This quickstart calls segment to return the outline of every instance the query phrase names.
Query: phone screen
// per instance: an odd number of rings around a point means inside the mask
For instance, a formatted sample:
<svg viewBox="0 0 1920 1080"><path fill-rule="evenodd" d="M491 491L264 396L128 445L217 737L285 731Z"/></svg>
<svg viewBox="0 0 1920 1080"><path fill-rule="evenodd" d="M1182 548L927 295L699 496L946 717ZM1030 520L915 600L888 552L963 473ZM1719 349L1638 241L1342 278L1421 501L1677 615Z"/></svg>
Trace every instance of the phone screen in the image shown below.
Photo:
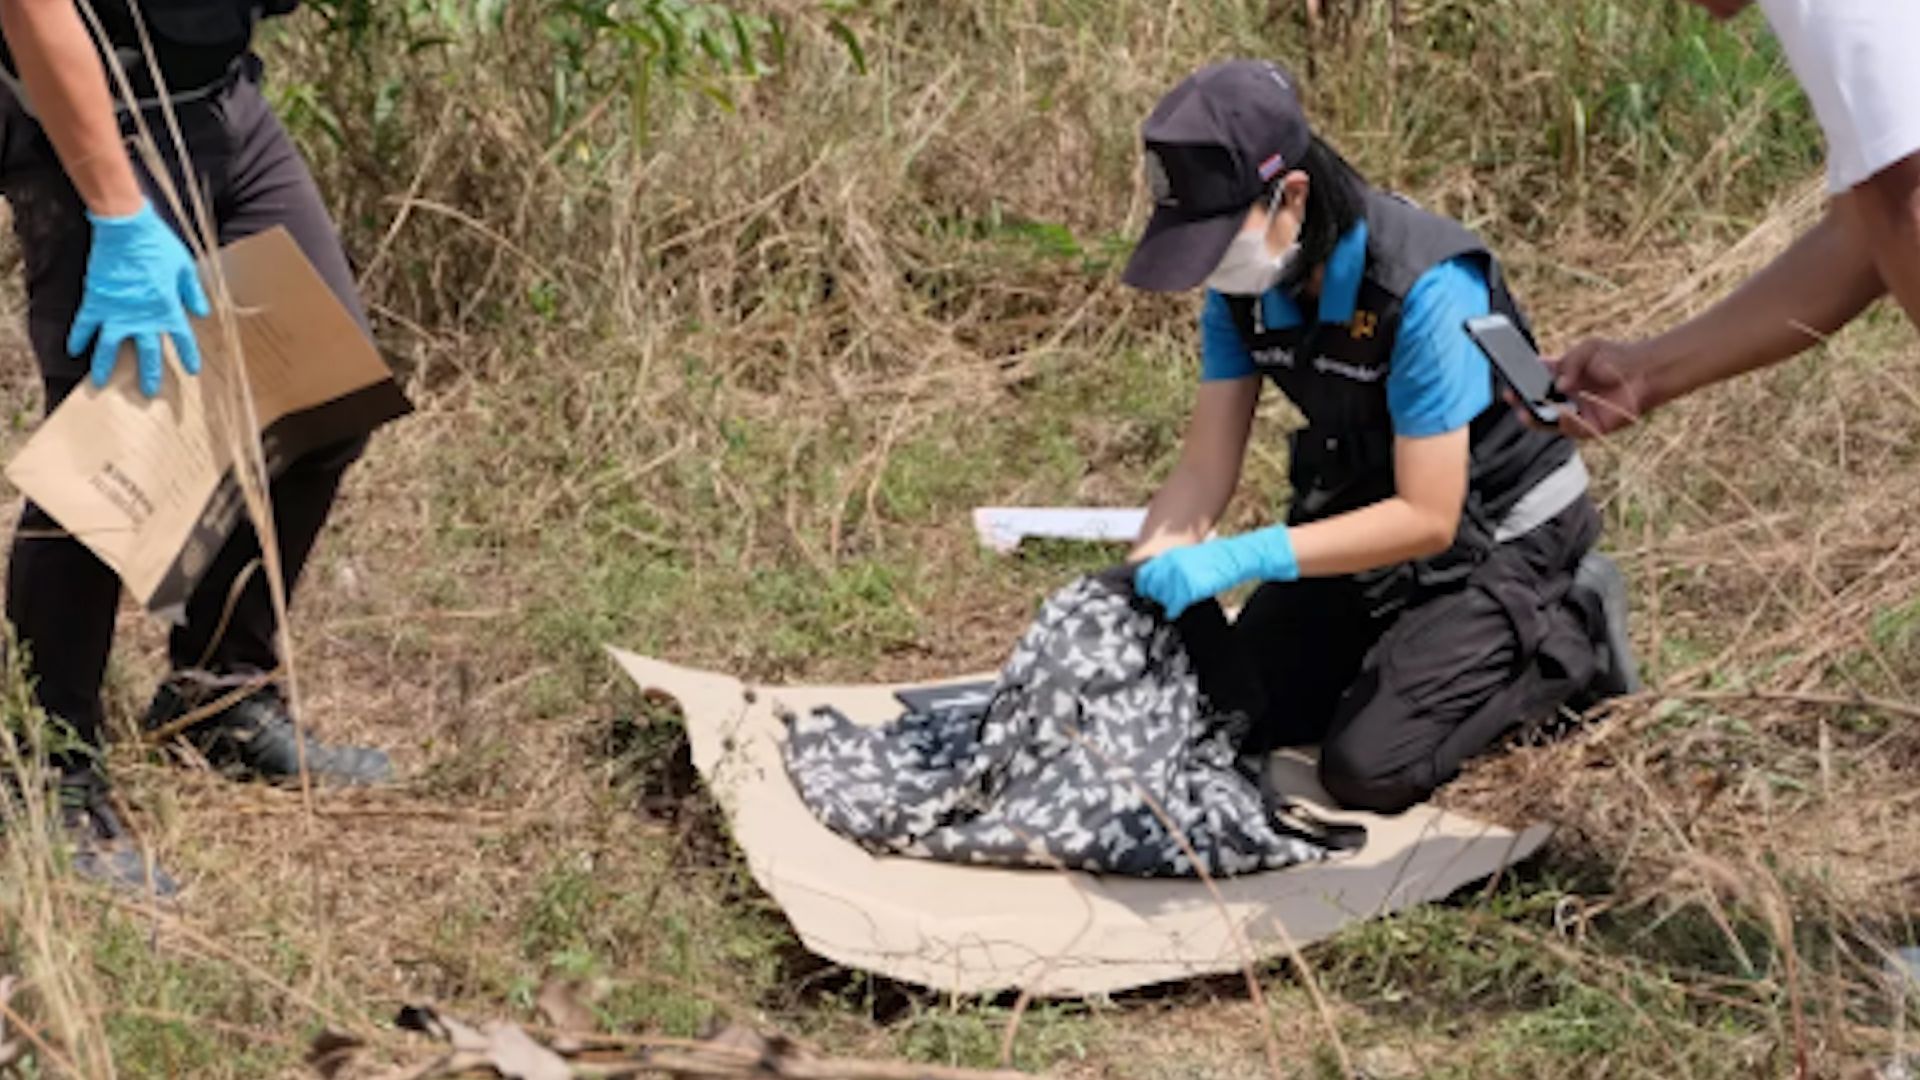
<svg viewBox="0 0 1920 1080"><path fill-rule="evenodd" d="M1466 329L1492 363L1503 382L1530 407L1551 405L1566 409L1567 404L1553 384L1553 374L1517 327L1504 316L1495 315L1469 321Z"/></svg>

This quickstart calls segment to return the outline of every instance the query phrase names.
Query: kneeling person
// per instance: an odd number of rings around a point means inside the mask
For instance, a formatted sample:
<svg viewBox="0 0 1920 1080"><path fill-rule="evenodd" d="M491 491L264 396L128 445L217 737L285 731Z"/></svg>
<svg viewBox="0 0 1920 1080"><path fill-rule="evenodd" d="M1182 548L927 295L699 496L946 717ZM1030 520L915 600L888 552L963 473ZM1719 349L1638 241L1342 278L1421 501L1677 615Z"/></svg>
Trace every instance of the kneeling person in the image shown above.
<svg viewBox="0 0 1920 1080"><path fill-rule="evenodd" d="M1592 551L1601 527L1581 458L1564 436L1529 429L1495 396L1491 366L1464 331L1466 320L1497 311L1526 326L1491 253L1468 229L1372 188L1309 127L1288 74L1266 62L1234 61L1201 70L1161 101L1144 126L1148 177L1158 207L1124 275L1131 286L1169 293L1207 285L1201 322L1202 381L1178 465L1154 499L1136 551L1137 589L1173 614L1243 583L1262 582L1236 624L1234 641L1249 669L1260 748L1322 741L1321 777L1329 793L1347 807L1396 813L1427 797L1475 754L1562 706L1632 689L1636 679L1624 638L1624 587L1612 565ZM1293 498L1286 524L1230 538L1206 541L1237 486L1263 380L1271 380L1307 417L1289 445Z"/></svg>

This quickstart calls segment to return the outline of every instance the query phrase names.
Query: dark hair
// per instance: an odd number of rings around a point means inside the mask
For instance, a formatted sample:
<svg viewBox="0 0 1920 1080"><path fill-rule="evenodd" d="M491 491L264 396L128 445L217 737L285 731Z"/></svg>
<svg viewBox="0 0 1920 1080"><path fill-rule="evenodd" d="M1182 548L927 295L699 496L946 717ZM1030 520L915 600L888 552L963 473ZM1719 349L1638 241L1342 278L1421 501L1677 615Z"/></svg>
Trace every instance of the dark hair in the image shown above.
<svg viewBox="0 0 1920 1080"><path fill-rule="evenodd" d="M1308 175L1310 185L1302 227L1299 235L1300 253L1289 276L1288 284L1297 284L1328 260L1341 238L1356 224L1365 218L1368 183L1331 145L1315 134L1297 168ZM1270 200L1280 177L1266 195Z"/></svg>

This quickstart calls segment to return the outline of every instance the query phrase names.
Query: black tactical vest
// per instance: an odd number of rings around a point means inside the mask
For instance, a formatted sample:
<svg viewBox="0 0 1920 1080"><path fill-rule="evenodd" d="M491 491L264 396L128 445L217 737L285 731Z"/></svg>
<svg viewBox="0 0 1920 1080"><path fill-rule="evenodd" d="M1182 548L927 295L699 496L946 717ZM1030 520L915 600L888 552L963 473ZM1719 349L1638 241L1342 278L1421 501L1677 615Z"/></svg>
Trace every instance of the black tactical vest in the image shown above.
<svg viewBox="0 0 1920 1080"><path fill-rule="evenodd" d="M1479 238L1458 223L1425 211L1398 197L1373 191L1368 198L1366 264L1352 320L1348 325L1321 325L1315 320L1287 330L1262 326L1254 297L1228 297L1228 306L1258 370L1270 378L1306 416L1308 425L1291 436L1290 475L1294 495L1287 522L1298 525L1366 507L1394 495L1393 430L1385 388L1405 296L1426 270L1462 256L1482 261L1489 282L1493 311L1509 316L1531 340L1530 326L1507 287L1498 262ZM1565 437L1528 428L1498 396L1470 425L1471 460L1468 498L1453 549L1405 569L1421 584L1442 584L1463 578L1490 551L1496 525L1536 483L1571 459L1575 448Z"/></svg>
<svg viewBox="0 0 1920 1080"><path fill-rule="evenodd" d="M113 44L138 46L137 34L129 8L136 3L157 46L168 44L195 47L244 46L250 39L253 26L258 17L288 14L298 6L298 0L107 0L95 6Z"/></svg>
<svg viewBox="0 0 1920 1080"><path fill-rule="evenodd" d="M154 94L154 80L144 70L139 33L131 9L136 5L151 39L167 88L174 93L200 89L224 76L232 62L247 52L257 19L287 14L298 8L298 0L95 0L94 9L110 43L124 54L136 96L146 98ZM0 55L8 72L17 72L10 48Z"/></svg>

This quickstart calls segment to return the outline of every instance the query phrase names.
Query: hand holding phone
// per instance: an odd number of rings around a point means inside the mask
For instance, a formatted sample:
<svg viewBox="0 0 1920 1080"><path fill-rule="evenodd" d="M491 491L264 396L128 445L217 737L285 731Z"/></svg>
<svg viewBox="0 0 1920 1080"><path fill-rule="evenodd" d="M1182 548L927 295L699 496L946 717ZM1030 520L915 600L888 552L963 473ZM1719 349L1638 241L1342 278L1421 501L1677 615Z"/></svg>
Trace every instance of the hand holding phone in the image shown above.
<svg viewBox="0 0 1920 1080"><path fill-rule="evenodd" d="M1556 388L1552 371L1541 359L1531 343L1505 315L1495 314L1467 320L1466 331L1488 358L1498 379L1513 395L1537 424L1557 428L1563 415L1579 412L1577 407Z"/></svg>

